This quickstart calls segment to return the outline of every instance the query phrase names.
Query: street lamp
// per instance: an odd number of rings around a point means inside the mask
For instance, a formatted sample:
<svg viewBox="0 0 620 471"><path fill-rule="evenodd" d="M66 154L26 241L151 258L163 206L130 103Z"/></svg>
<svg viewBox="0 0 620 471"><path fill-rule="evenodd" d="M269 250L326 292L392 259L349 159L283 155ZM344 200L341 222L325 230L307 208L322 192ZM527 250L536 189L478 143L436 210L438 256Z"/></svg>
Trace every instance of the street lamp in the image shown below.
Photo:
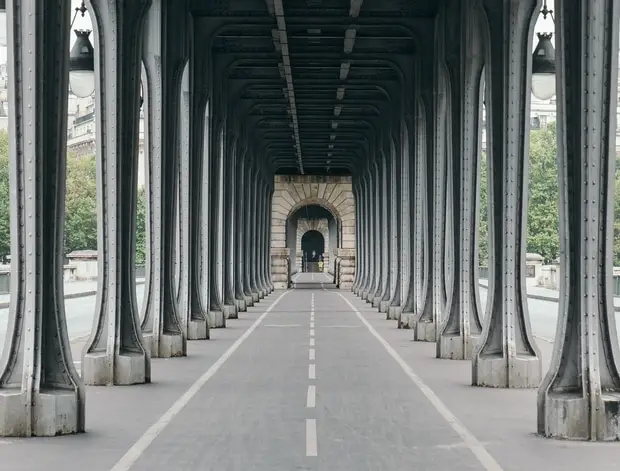
<svg viewBox="0 0 620 471"><path fill-rule="evenodd" d="M556 91L555 68L555 50L551 42L552 33L537 33L539 41L534 51L532 59L532 91L533 95L542 100L549 100L555 95ZM553 11L548 9L546 0L545 1L541 13L545 20L548 14L554 21Z"/></svg>
<svg viewBox="0 0 620 471"><path fill-rule="evenodd" d="M69 67L69 81L72 93L77 96L82 98L87 97L93 94L95 90L94 55L94 49L89 39L91 30L74 30L77 38L70 52ZM87 10L83 1L81 5L74 10L76 11L71 24L71 28L79 12L83 18Z"/></svg>

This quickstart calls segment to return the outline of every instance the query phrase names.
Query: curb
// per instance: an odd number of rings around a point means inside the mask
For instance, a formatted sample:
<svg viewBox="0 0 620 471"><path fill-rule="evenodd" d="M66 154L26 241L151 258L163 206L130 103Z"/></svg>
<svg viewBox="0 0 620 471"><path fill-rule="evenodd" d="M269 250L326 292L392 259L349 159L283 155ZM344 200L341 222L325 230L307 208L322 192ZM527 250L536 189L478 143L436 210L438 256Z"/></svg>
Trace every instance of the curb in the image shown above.
<svg viewBox="0 0 620 471"><path fill-rule="evenodd" d="M96 290L92 290L90 291L81 292L77 293L73 293L69 294L64 297L65 300L69 299L73 299L85 297L95 296L98 292ZM0 303L0 309L4 309L9 308L10 304L10 300L9 302L4 302ZM144 281L136 281L136 285L144 284Z"/></svg>

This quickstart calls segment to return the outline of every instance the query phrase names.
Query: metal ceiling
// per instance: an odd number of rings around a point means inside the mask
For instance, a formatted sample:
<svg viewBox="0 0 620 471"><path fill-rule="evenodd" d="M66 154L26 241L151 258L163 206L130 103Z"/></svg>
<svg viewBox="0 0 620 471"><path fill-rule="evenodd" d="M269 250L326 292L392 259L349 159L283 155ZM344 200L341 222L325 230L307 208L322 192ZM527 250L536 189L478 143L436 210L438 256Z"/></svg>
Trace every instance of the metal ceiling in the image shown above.
<svg viewBox="0 0 620 471"><path fill-rule="evenodd" d="M432 44L432 27L437 8L437 1L389 0L255 0L206 1L195 0L193 7L194 16L210 22L220 18L224 24L213 43L213 52L219 64L226 64L224 75L230 106L234 106L252 137L255 151L270 163L275 172L285 174L351 174L360 166L380 137L394 121L393 112L400 104L403 87L411 86L415 60L424 42Z"/></svg>

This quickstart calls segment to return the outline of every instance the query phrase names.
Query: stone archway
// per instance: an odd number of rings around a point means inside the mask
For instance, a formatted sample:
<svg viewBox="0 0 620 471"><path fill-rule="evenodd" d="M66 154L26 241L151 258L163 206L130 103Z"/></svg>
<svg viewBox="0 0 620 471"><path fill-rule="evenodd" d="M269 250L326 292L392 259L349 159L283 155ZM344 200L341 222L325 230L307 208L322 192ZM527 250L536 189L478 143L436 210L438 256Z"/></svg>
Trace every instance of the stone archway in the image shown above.
<svg viewBox="0 0 620 471"><path fill-rule="evenodd" d="M288 288L290 249L287 245L286 228L288 218L302 207L312 205L322 206L332 213L337 224L337 247L330 247L330 251L342 261L337 265L341 268L337 277L340 281L340 289L349 289L352 285L355 272L355 246L356 242L355 223L355 202L352 189L352 177L334 176L307 176L303 175L287 176L277 175L274 179L274 191L272 203L271 256L271 268L272 282L276 289L284 289Z"/></svg>
<svg viewBox="0 0 620 471"><path fill-rule="evenodd" d="M328 220L324 218L318 219L299 218L296 233L296 243L295 247L296 251L296 266L301 268L302 256L302 239L304 235L311 231L318 231L323 237L324 243L323 260L324 258L325 267L329 267L330 253L330 246L329 225Z"/></svg>

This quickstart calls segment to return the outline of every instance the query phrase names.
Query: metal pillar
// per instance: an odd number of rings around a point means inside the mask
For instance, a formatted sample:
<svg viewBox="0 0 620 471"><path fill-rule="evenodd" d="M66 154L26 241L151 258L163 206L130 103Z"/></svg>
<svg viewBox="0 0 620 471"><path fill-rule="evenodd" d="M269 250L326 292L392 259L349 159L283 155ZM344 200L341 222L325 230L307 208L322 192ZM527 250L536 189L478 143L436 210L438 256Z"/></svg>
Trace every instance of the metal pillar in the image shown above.
<svg viewBox="0 0 620 471"><path fill-rule="evenodd" d="M402 186L401 182L402 174L401 164L402 154L401 141L392 136L389 141L390 143L390 158L389 179L391 183L389 186L389 196L390 202L389 209L390 253L389 251L390 269L389 299L385 310L387 320L396 320L400 313L401 293L400 288L401 278L400 240L401 222ZM399 117L397 123L400 124L400 119Z"/></svg>
<svg viewBox="0 0 620 471"><path fill-rule="evenodd" d="M178 192L179 140L179 103L182 74L188 58L185 37L171 32L187 22L187 6L184 0L172 7L160 0L154 0L147 18L143 52L153 94L149 99L151 106L148 110L151 151L149 157L150 221L151 234L149 291L145 296L145 316L142 322L143 335L152 357L177 357L186 355L186 338L180 318L174 277L175 273L174 253L176 227L175 223ZM162 40L166 43L165 53L162 47ZM136 61L136 55L131 60Z"/></svg>
<svg viewBox="0 0 620 471"><path fill-rule="evenodd" d="M259 245L259 256L260 258L258 266L258 278L259 288L264 297L268 295L269 293L265 277L265 245L267 230L269 223L266 219L267 212L266 207L268 198L267 197L267 183L264 175L261 181L261 196L259 202L260 206L259 210L260 224L261 229L259 235L258 241Z"/></svg>
<svg viewBox="0 0 620 471"><path fill-rule="evenodd" d="M388 252L387 229L387 209L388 201L386 185L387 178L386 175L387 171L386 158L381 149L378 149L376 199L376 220L375 224L376 242L375 250L377 251L376 270L376 278L375 291L372 295L371 301L373 307L379 308L389 280L389 269L386 265L386 261Z"/></svg>
<svg viewBox="0 0 620 471"><path fill-rule="evenodd" d="M264 257L265 261L265 270L267 278L267 284L269 293L273 292L275 288L273 284L271 273L271 265L270 246L272 226L271 227L272 215L272 204L274 192L274 185L272 180L270 179L267 186L266 215L266 220L267 230L265 234L265 239L264 243L265 251Z"/></svg>
<svg viewBox="0 0 620 471"><path fill-rule="evenodd" d="M235 178L238 184L235 194L235 209L236 219L235 242L234 260L235 270L235 285L234 287L235 301L238 312L243 312L247 311L247 305L244 293L243 282L245 259L245 247L244 242L245 232L247 229L244 222L245 206L244 188L245 184L245 172L247 153L247 149L244 145L239 151L237 155L238 159Z"/></svg>
<svg viewBox="0 0 620 471"><path fill-rule="evenodd" d="M372 209L370 221L371 229L371 243L370 250L372 254L372 268L370 272L371 278L368 290L364 297L369 303L373 302L380 283L381 269L380 223L379 214L380 190L379 186L380 176L379 172L380 166L376 159L377 155L375 153L370 172L371 183L370 198L370 205Z"/></svg>
<svg viewBox="0 0 620 471"><path fill-rule="evenodd" d="M255 163L253 175L250 181L250 197L249 214L250 218L249 223L250 227L249 252L250 255L248 268L249 272L249 280L250 292L252 297L253 303L258 303L260 299L260 295L257 283L256 271L257 261L257 244L258 228L257 230L258 222L257 215L259 194L258 193L258 182L260 171L259 165Z"/></svg>
<svg viewBox="0 0 620 471"><path fill-rule="evenodd" d="M454 248L454 261L449 294L437 344L437 357L451 359L470 359L481 332L479 289L477 279L477 236L476 224L477 216L477 182L480 145L479 138L480 84L484 61L484 40L479 18L479 10L470 2L455 0L448 5L445 17L445 62L449 72L451 92L447 117L450 122L449 148L452 179L448 183L452 189L449 207L452 226L451 243Z"/></svg>
<svg viewBox="0 0 620 471"><path fill-rule="evenodd" d="M244 253L243 276L243 291L246 304L249 308L254 305L254 298L252 294L251 281L252 245L252 216L251 212L253 199L252 186L254 179L255 165L253 160L248 159L245 166L245 170L243 190L244 194L244 210L243 214L244 220Z"/></svg>
<svg viewBox="0 0 620 471"><path fill-rule="evenodd" d="M539 354L532 335L527 308L527 299L525 281L525 243L527 212L527 167L529 124L532 36L540 0L530 0L517 2L484 0L484 17L488 18L489 38L486 72L486 98L489 129L489 173L492 183L489 191L491 244L492 248L485 327L473 358L472 384L480 386L526 388L539 386L541 378L541 367Z"/></svg>
<svg viewBox="0 0 620 471"><path fill-rule="evenodd" d="M538 432L548 437L589 440L620 440L618 413L620 402L620 353L618 349L612 287L612 254L613 250L615 147L618 66L619 4L613 0L575 0L556 3L556 19L558 131L558 155L560 174L560 207L561 279L558 327L550 368L538 392Z"/></svg>
<svg viewBox="0 0 620 471"><path fill-rule="evenodd" d="M65 188L69 29L70 3L65 1L33 0L7 0L9 43L9 101L13 114L10 124L10 134L11 240L12 268L11 301L6 341L0 371L0 436L51 436L84 431L84 387L73 365L64 312L63 263L64 192Z"/></svg>
<svg viewBox="0 0 620 471"><path fill-rule="evenodd" d="M420 309L414 320L414 340L419 341L433 342L437 340L438 328L445 303L445 281L444 274L445 252L445 224L446 150L445 146L446 136L446 86L444 72L434 63L435 75L430 67L430 61L426 61L422 64L421 83L422 90L420 100L424 111L420 118L423 122L426 155L421 159L420 172L426 179L419 183L423 186L422 194L427 203L421 211L425 222L425 232L421 239L423 246L423 255L426 266L424 273L423 291ZM442 46L441 41L436 47L436 51Z"/></svg>
<svg viewBox="0 0 620 471"><path fill-rule="evenodd" d="M141 63L132 59L140 54L142 24L150 2L146 0L130 4L104 0L91 0L90 6L99 48L95 50L95 73L99 77L96 96L96 115L99 137L97 141L99 250L98 264L99 268L98 294L92 332L83 352L82 377L87 385L125 385L150 382L150 358L142 337L135 291L135 244L137 180L138 171L139 95Z"/></svg>
<svg viewBox="0 0 620 471"><path fill-rule="evenodd" d="M234 200L236 189L236 165L238 141L235 130L230 122L228 128L230 136L225 137L224 159L223 163L224 167L223 192L224 201L223 214L223 260L223 312L226 319L238 318L238 314L234 289L234 240L236 227L235 222L236 218ZM235 120L235 116L233 113L231 121Z"/></svg>

